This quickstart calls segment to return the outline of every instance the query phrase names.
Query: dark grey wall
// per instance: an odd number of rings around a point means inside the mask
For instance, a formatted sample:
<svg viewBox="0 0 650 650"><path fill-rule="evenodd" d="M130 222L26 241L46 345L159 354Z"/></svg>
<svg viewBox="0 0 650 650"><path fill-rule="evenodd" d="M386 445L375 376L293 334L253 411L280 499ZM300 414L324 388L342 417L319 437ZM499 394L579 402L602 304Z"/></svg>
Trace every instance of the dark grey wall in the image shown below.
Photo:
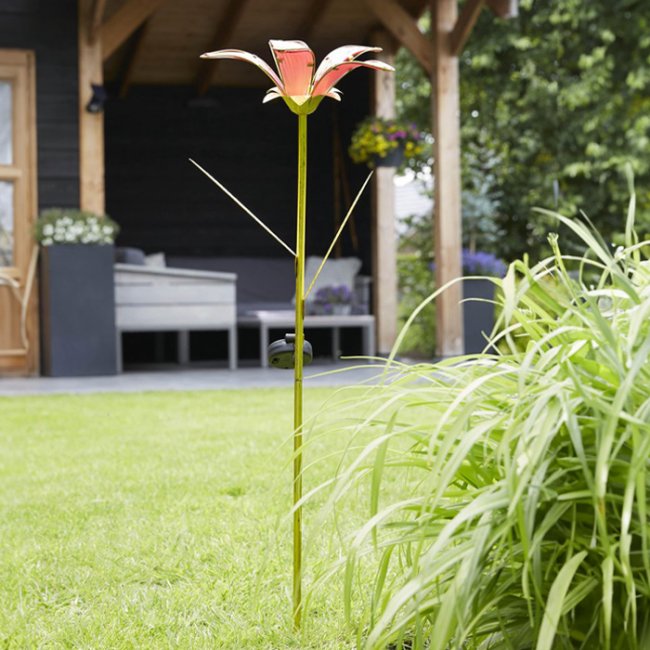
<svg viewBox="0 0 650 650"><path fill-rule="evenodd" d="M264 90L216 88L199 101L188 87L133 87L125 99L110 99L105 113L107 211L122 227L119 244L141 247L150 252L162 251L171 255L285 256L285 251L187 160L193 157L292 246L295 238L295 195L297 139L297 119L281 100L262 105ZM326 98L315 113L309 117L308 253L324 254L334 232L332 150L334 111L337 111L345 148L354 124L368 113L369 82L360 71L355 83L341 84L345 100L339 105ZM360 255L370 270L370 192L356 209L356 223L361 243L359 252L352 251L348 235L344 237L345 253ZM352 165L346 154L345 159L353 195L368 171Z"/></svg>
<svg viewBox="0 0 650 650"><path fill-rule="evenodd" d="M0 48L32 49L36 55L37 146L38 150L38 195L40 208L56 206L71 207L78 205L79 197L77 88L77 24L76 3L72 0L0 0Z"/></svg>
<svg viewBox="0 0 650 650"><path fill-rule="evenodd" d="M262 106L263 89L214 89L202 100L196 101L191 87L134 87L125 99L111 98L106 109L106 176L107 212L122 225L121 244L181 255L283 255L284 251L186 160L191 156L208 169L289 243L294 239L295 203L296 119L280 100ZM78 206L79 197L77 90L77 27L76 4L73 0L0 0L0 48L32 49L36 52L38 176L39 208ZM358 70L340 84L345 96L340 105L327 98L309 119L308 253L323 253L334 233L332 163L333 120L336 110L345 148L354 125L369 111L369 75ZM364 259L364 271L370 271L370 199L369 192L354 212L361 250L353 251L348 234L343 236L344 254L357 254ZM353 196L365 176L366 169L352 165L345 156Z"/></svg>

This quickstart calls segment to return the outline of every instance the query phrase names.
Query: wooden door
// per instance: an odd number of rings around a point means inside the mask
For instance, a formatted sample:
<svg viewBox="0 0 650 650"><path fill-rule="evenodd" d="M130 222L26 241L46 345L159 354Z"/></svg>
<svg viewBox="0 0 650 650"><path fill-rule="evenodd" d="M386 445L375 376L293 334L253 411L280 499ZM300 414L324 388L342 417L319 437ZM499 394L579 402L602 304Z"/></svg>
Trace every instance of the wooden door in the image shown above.
<svg viewBox="0 0 650 650"><path fill-rule="evenodd" d="M25 283L33 247L33 224L37 217L36 176L35 66L33 53L29 51L0 49L0 270L15 279L23 287ZM38 343L37 288L34 284L27 316L28 351L21 352L23 345L21 335L21 307L7 286L0 286L0 374L32 374L38 371Z"/></svg>

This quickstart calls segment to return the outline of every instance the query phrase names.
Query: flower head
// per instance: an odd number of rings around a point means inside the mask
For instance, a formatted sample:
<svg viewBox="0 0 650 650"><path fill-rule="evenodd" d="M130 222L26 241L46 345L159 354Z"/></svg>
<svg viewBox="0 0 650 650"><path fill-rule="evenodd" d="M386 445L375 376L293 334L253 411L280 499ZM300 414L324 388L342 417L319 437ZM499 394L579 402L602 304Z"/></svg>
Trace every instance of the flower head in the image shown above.
<svg viewBox="0 0 650 650"><path fill-rule="evenodd" d="M320 288L316 293L314 301L317 304L322 306L336 304L351 304L353 295L350 289L347 285L330 285Z"/></svg>
<svg viewBox="0 0 650 650"><path fill-rule="evenodd" d="M328 54L315 70L315 53L302 41L270 40L269 45L276 63L277 73L261 58L251 53L235 49L225 49L203 54L200 58L213 59L231 59L245 61L252 63L262 70L275 84L266 94L264 102L281 97L293 112L299 114L313 113L324 96L340 101L340 92L333 86L349 72L358 67L365 67L377 70L394 71L393 67L383 62L375 60L357 61L357 57L369 52L379 52L382 48L353 45L339 47Z"/></svg>
<svg viewBox="0 0 650 650"><path fill-rule="evenodd" d="M468 249L462 249L462 258L463 272L468 274L501 277L505 275L507 269L504 262L491 253L479 251L473 252Z"/></svg>
<svg viewBox="0 0 650 650"><path fill-rule="evenodd" d="M72 209L51 208L43 211L36 223L34 232L36 239L41 245L46 246L63 243L82 244L112 244L119 231L119 226L106 215L97 215L93 213Z"/></svg>

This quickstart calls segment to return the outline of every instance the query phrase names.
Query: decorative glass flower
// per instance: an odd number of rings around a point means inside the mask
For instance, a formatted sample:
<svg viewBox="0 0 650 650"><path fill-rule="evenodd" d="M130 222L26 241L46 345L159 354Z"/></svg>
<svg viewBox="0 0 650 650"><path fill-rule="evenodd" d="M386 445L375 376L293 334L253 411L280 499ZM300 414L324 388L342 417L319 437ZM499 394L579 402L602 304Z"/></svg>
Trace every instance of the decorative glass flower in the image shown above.
<svg viewBox="0 0 650 650"><path fill-rule="evenodd" d="M279 98L283 99L291 111L298 116L297 228L295 252L279 238L216 180L198 165L193 163L234 200L268 232L295 256L296 268L295 332L291 350L294 373L294 395L293 524L293 617L296 628L300 627L302 612L302 477L303 417L303 366L311 359L302 353L294 353L305 349L304 326L305 300L305 260L307 152L307 116L314 112L325 96L340 100L340 92L333 86L349 72L359 67L394 72L394 67L377 60L356 61L357 57L369 52L380 52L380 48L352 45L339 47L328 54L315 71L315 55L303 41L270 40L269 44L275 60L277 73L258 56L238 49L226 49L202 54L203 59L234 59L253 63L271 79L274 85L266 94L264 102ZM358 194L339 229L324 259L329 256L358 199ZM337 297L342 300L350 290L345 288L347 292ZM371 179L369 175L361 191Z"/></svg>
<svg viewBox="0 0 650 650"><path fill-rule="evenodd" d="M281 97L295 114L309 114L313 112L325 96L340 101L340 91L333 86L349 72L359 67L365 67L377 70L394 71L393 67L383 62L375 60L357 61L357 57L369 52L379 52L381 48L353 45L342 46L329 53L323 60L315 72L315 56L312 50L302 41L269 40L269 45L276 63L277 73L262 59L254 54L239 49L227 49L204 53L201 58L212 59L233 59L253 63L267 75L275 85L266 94L264 102Z"/></svg>

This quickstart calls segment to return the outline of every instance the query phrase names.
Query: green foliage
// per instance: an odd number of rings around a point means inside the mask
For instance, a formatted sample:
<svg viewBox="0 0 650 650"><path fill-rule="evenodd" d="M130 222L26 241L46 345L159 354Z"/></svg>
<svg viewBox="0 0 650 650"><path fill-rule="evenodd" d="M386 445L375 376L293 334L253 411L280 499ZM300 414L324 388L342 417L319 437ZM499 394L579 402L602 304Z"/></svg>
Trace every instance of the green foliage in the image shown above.
<svg viewBox="0 0 650 650"><path fill-rule="evenodd" d="M430 213L425 215L414 215L403 220L402 225L403 229L399 238L398 265L399 305L398 324L401 329L418 306L429 297L435 289L433 269L432 234L432 221ZM429 303L420 313L406 333L399 354L413 358L433 359L435 352L436 343L435 336L435 303Z"/></svg>
<svg viewBox="0 0 650 650"><path fill-rule="evenodd" d="M34 232L36 241L44 246L59 244L113 244L119 231L119 226L106 215L98 215L90 212L73 209L52 208L43 211L36 222Z"/></svg>
<svg viewBox="0 0 650 650"><path fill-rule="evenodd" d="M404 219L401 224L403 229L399 238L398 271L399 295L399 326L402 327L421 303L429 298L435 289L434 270L434 259L432 249L432 235L433 229L431 213ZM405 332L400 348L400 355L411 358L432 359L435 355L436 339L435 305L430 300ZM484 251L490 250L491 231L466 229L467 247L462 250L463 274L467 276L486 275L502 276L505 271L503 263L492 254ZM481 245L481 251L472 251L471 244L476 245L478 241ZM480 228L486 228L490 220L486 218L481 223Z"/></svg>
<svg viewBox="0 0 650 650"><path fill-rule="evenodd" d="M531 212L534 206L555 204L563 213L573 216L585 208L607 242L620 228L617 207L625 198L620 184L622 168L629 160L637 178L638 196L637 227L641 233L650 232L650 19L646 0L621 0L586 2L579 0L520 0L518 18L498 21L488 9L483 11L460 58L461 108L464 189L468 191L487 170L494 178L489 181L489 195L499 199L494 218L500 255L511 260L528 251L536 259L547 250L545 234L552 225L546 216ZM400 116L424 125L430 121L430 90L425 75L408 54L402 51L398 58L398 107ZM490 170L474 165L470 158L479 149Z"/></svg>
<svg viewBox="0 0 650 650"><path fill-rule="evenodd" d="M419 305L433 293L434 283L430 257L421 255L419 251L407 253L399 253L398 259L399 306L398 323L401 328ZM407 331L402 343L400 354L412 358L432 359L435 355L435 307L434 303L429 303L422 311Z"/></svg>
<svg viewBox="0 0 650 650"><path fill-rule="evenodd" d="M634 240L631 208L626 227L626 248L613 253L597 232L579 222L548 212L542 216L559 220L589 248L583 257L562 256L556 235L549 238L552 256L534 265L515 261L500 284L502 353L407 367L388 361L385 383L367 388L364 412L341 409L339 415L355 433L373 436L369 444L351 442L334 480L325 514L333 514L348 499L366 498L369 507L366 524L342 538L344 578L349 616L359 628L360 646L380 650L388 646L433 650L495 648L575 648L630 649L650 647L650 398L650 264ZM374 567L375 580L360 577L368 566Z"/></svg>

